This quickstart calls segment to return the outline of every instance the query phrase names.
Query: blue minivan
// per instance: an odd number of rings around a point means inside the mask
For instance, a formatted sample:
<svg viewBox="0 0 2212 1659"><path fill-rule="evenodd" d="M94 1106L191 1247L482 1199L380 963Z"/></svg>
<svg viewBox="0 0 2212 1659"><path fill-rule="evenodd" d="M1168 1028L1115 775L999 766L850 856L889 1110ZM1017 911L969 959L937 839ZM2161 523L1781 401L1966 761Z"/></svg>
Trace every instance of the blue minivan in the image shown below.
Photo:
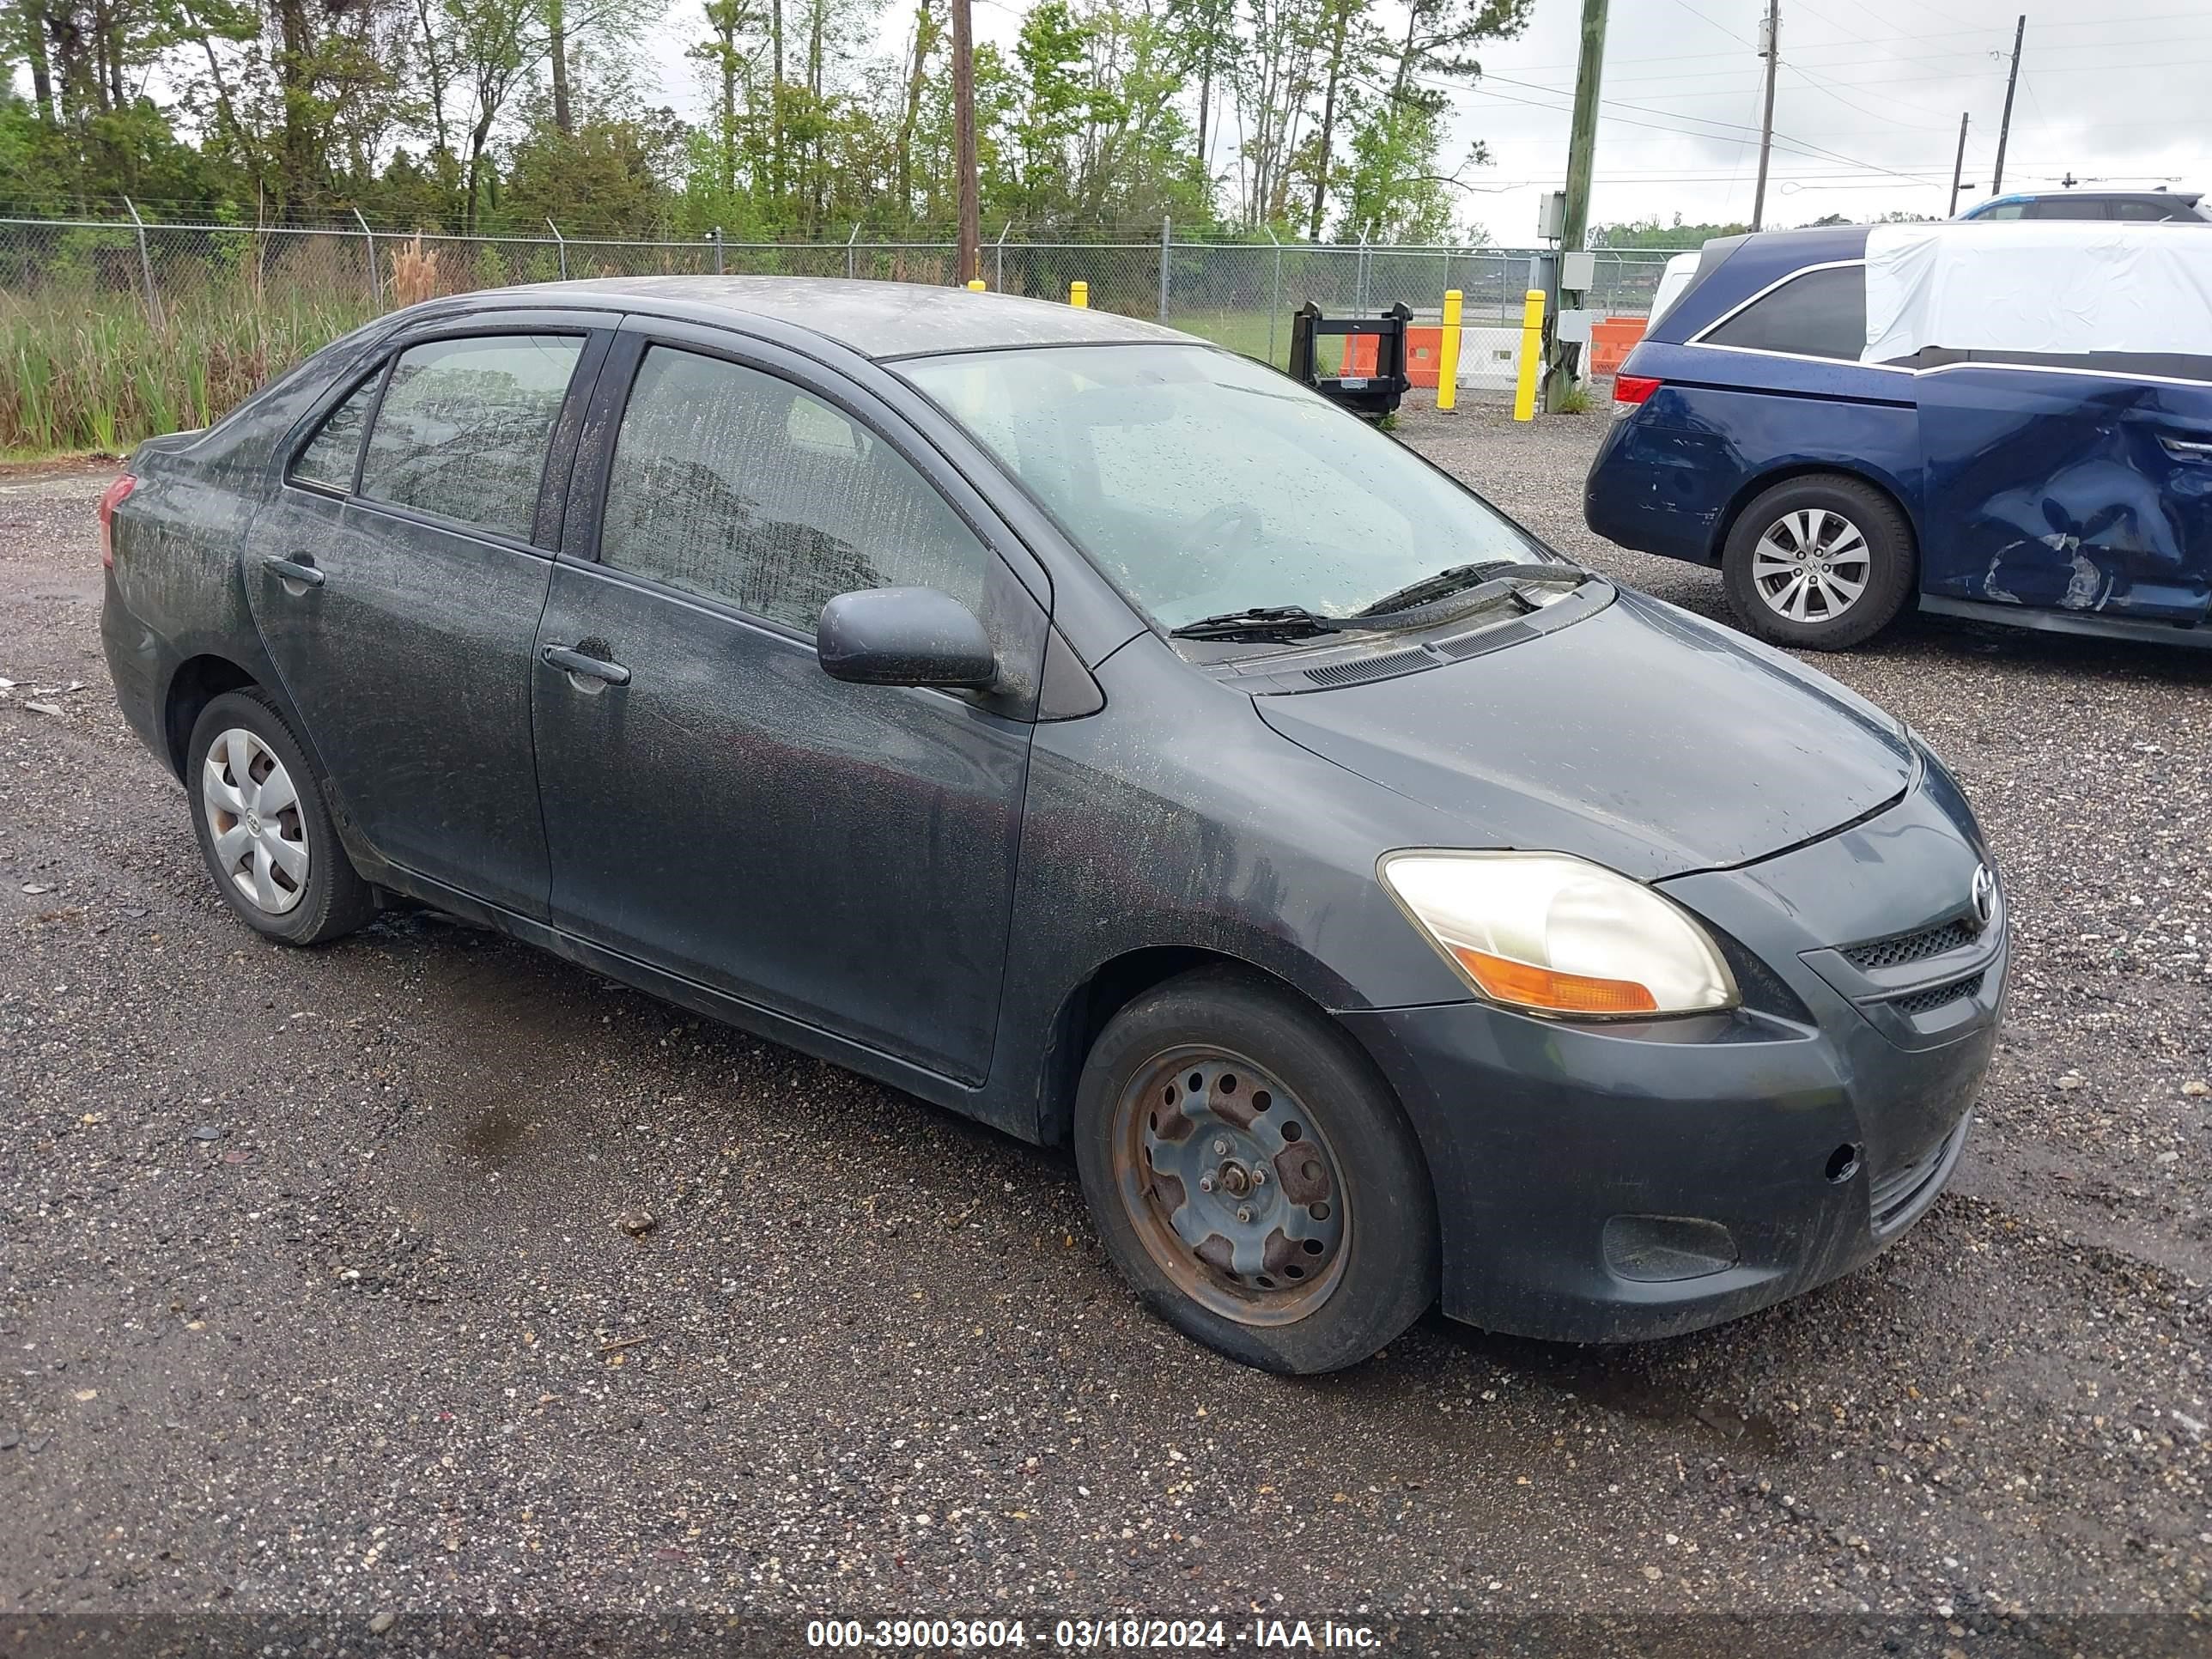
<svg viewBox="0 0 2212 1659"><path fill-rule="evenodd" d="M1869 345L1869 229L1853 226L1759 234L1707 242L1690 282L1654 321L1615 379L1614 421L1585 483L1584 516L1592 530L1627 548L1721 567L1730 606L1749 632L1785 647L1845 649L1871 638L1909 607L2020 625L2212 647L2212 320L2203 302L2169 304L2212 267L2212 239L2194 230L2130 226L1929 226L1905 271L1941 321L1905 339L1893 328L1898 268L1884 240L1881 340ZM1947 253L1975 268L1987 298L1929 261ZM2002 260L1967 238L2041 236Z"/></svg>

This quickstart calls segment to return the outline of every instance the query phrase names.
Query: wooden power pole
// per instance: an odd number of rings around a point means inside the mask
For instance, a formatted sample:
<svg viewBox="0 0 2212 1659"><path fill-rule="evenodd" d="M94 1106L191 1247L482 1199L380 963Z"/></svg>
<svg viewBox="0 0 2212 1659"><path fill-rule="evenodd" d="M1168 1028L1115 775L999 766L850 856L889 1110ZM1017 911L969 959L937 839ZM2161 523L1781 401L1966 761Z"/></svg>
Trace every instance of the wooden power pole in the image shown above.
<svg viewBox="0 0 2212 1659"><path fill-rule="evenodd" d="M957 185L957 280L963 284L980 277L980 212L978 198L978 161L974 107L973 46L970 0L951 0Z"/></svg>
<svg viewBox="0 0 2212 1659"><path fill-rule="evenodd" d="M1583 0L1577 80L1573 108L1560 248L1564 251L1582 250L1585 244L1594 169L1595 146L1599 114L1601 71L1607 20L1607 0Z"/></svg>
<svg viewBox="0 0 2212 1659"><path fill-rule="evenodd" d="M1968 127L1969 112L1962 112L1948 212L1948 216L1956 216L1959 196L1960 192L1963 171L1963 157Z"/></svg>
<svg viewBox="0 0 2212 1659"><path fill-rule="evenodd" d="M2006 150L2020 67L2026 18L2023 13L2018 19L1999 137L1994 166L1990 194L1992 198L2001 191Z"/></svg>
<svg viewBox="0 0 2212 1659"><path fill-rule="evenodd" d="M1762 228L1772 134L1774 106L1778 59L1778 0L1769 0L1767 14L1761 25L1759 53L1765 60L1764 107L1753 210L1750 228L1755 231Z"/></svg>
<svg viewBox="0 0 2212 1659"><path fill-rule="evenodd" d="M1572 112L1570 150L1559 246L1564 270L1564 255L1585 248L1594 173L1595 149L1601 101L1601 73L1607 22L1608 0L1583 0L1577 78ZM1572 382L1564 350L1554 334L1547 353L1543 402L1547 411L1557 412ZM1560 283L1559 306L1581 305L1583 296ZM1550 325L1556 331L1556 315Z"/></svg>

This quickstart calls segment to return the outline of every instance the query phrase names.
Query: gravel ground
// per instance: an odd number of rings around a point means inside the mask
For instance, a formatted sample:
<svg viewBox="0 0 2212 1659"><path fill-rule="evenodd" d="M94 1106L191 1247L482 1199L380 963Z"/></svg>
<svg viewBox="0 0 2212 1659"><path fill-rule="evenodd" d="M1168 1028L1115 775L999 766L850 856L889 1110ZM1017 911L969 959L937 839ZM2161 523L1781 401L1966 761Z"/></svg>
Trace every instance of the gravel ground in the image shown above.
<svg viewBox="0 0 2212 1659"><path fill-rule="evenodd" d="M2212 1555L2208 1227L2212 659L1922 624L1824 667L1909 718L1952 763L1980 809L2007 874L2018 944L2008 1027L1960 1176L1926 1220L1863 1273L1725 1329L1646 1347L1590 1351L1510 1341L1431 1320L1363 1369L1303 1382L1239 1370L1151 1323L1125 1294L1085 1216L1071 1164L484 933L416 913L313 954L268 947L226 916L201 872L179 790L122 727L99 654L92 509L99 472L0 479L0 1652L25 1614L402 1615L386 1649L434 1616L732 1613L752 1646L796 1645L807 1617L1213 1614L1376 1621L1414 1647L1533 1613L1817 1613L1791 1640L1986 1653L2014 1637L2100 1652L2201 1636ZM1580 528L1579 486L1600 418L1520 428L1480 410L1407 412L1402 434L1576 556L1700 612L1717 613L1717 575L1610 549ZM1692 1622L1692 1645L1707 1652L1747 1639Z"/></svg>

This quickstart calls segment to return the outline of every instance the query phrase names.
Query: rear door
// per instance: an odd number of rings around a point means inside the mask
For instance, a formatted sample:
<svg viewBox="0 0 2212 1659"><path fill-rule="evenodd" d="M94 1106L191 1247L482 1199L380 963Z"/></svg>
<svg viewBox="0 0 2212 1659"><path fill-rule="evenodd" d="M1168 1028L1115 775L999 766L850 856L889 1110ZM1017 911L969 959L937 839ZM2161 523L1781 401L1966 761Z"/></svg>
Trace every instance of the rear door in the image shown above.
<svg viewBox="0 0 2212 1659"><path fill-rule="evenodd" d="M564 483L581 412L578 404L607 337L573 313L507 313L467 328L402 337L374 374L334 393L285 453L283 480L250 532L245 569L250 605L270 656L325 765L340 808L374 850L404 869L531 916L545 915L550 877L531 743L529 696L536 627L546 599Z"/></svg>
<svg viewBox="0 0 2212 1659"><path fill-rule="evenodd" d="M1923 544L1923 589L1967 599L2191 624L2204 618L2212 602L2212 385L2176 378L2130 376L2042 367L1967 362L1928 370L1917 377L1928 484Z"/></svg>
<svg viewBox="0 0 2212 1659"><path fill-rule="evenodd" d="M1043 577L984 504L892 411L820 364L718 329L634 319L625 325L594 401L584 453L605 459L570 519L541 629L532 696L556 925L602 946L940 1073L973 1082L986 1075L997 1019L1045 617ZM1002 681L988 693L857 685L830 679L815 656L814 624L825 601L843 592L896 585L939 587L974 610L994 637Z"/></svg>

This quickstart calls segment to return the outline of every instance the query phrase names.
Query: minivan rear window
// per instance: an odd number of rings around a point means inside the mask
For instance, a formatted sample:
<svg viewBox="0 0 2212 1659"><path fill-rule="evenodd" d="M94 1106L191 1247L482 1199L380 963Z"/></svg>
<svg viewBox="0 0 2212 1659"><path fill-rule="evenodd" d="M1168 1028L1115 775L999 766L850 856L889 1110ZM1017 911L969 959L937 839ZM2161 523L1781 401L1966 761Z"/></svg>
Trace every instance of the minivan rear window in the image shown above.
<svg viewBox="0 0 2212 1659"><path fill-rule="evenodd" d="M1802 356L1857 362L1866 343L1865 277L1863 265L1855 263L1808 270L1776 288L1706 331L1701 343Z"/></svg>

